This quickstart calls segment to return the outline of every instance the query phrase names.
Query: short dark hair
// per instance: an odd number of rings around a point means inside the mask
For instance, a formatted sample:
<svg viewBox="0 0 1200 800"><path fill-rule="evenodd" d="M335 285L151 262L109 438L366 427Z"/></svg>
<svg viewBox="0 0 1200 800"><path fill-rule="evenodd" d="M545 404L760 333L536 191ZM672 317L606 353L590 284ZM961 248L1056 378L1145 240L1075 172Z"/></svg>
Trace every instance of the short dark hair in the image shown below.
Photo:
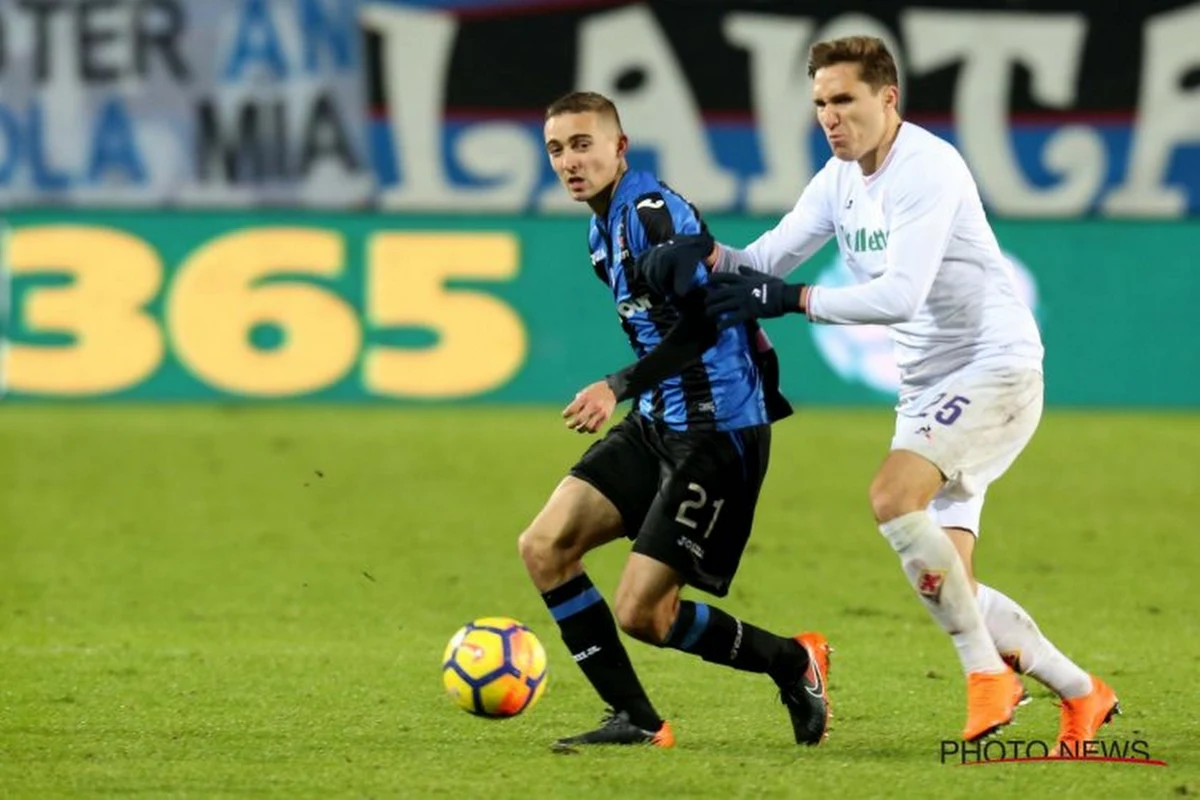
<svg viewBox="0 0 1200 800"><path fill-rule="evenodd" d="M854 63L860 66L860 78L876 91L887 85L899 85L898 71L895 60L884 42L877 37L863 36L853 36L818 42L811 47L808 63L808 77L813 78L819 69L840 63Z"/></svg>
<svg viewBox="0 0 1200 800"><path fill-rule="evenodd" d="M618 130L623 131L618 111L614 103L607 97L596 92L584 91L575 91L562 96L554 101L546 108L545 120L562 114L594 112L610 118L616 123Z"/></svg>

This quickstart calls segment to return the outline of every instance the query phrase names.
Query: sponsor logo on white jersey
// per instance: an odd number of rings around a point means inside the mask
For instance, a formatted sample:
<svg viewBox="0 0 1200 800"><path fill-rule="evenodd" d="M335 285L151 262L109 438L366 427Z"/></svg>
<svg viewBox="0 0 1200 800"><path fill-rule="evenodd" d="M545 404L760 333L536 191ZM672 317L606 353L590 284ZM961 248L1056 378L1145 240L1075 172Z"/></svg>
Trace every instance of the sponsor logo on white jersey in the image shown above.
<svg viewBox="0 0 1200 800"><path fill-rule="evenodd" d="M874 325L811 325L809 331L818 352L831 369L845 382L866 387L894 397L900 387L900 374L896 364L892 340L886 327ZM1013 266L1019 296L1037 313L1037 288L1032 274L1014 255L1005 252L1006 257ZM815 285L842 286L856 285L856 281L840 254L812 280Z"/></svg>
<svg viewBox="0 0 1200 800"><path fill-rule="evenodd" d="M850 251L859 253L871 251L885 251L888 239L888 232L879 229L873 230L861 227L855 230L845 232L845 245Z"/></svg>

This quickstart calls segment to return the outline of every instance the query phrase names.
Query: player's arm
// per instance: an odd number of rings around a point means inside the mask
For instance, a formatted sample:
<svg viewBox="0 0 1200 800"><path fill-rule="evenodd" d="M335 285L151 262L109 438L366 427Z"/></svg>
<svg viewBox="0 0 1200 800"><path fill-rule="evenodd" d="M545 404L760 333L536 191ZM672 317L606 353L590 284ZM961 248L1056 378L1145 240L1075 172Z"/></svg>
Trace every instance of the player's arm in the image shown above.
<svg viewBox="0 0 1200 800"><path fill-rule="evenodd" d="M736 273L712 276L715 289L708 295L707 310L724 328L750 319L776 317L791 313L806 313L811 321L835 324L893 324L911 320L925 303L946 250L961 197L961 173L941 162L932 166L919 160L910 164L907 170L914 178L901 184L907 188L895 197L886 251L887 265L882 274L870 282L847 287L822 287L788 283L766 273L740 266Z"/></svg>
<svg viewBox="0 0 1200 800"><path fill-rule="evenodd" d="M920 173L910 168L909 173L924 179L905 182L906 190L895 196L886 250L887 266L880 276L866 283L845 287L811 286L801 296L801 305L811 320L830 324L894 324L911 320L924 305L946 252L962 195L959 173L940 164L941 170Z"/></svg>
<svg viewBox="0 0 1200 800"><path fill-rule="evenodd" d="M563 412L568 428L583 433L593 433L599 430L614 412L617 403L637 397L664 381L682 372L687 366L701 358L702 354L718 340L718 327L706 318L702 306L693 312L685 315L669 330L652 350L636 361L581 390Z"/></svg>
<svg viewBox="0 0 1200 800"><path fill-rule="evenodd" d="M634 204L635 218L631 220L630 245L638 254L636 269L654 291L670 299L681 298L698 285L701 276L708 268L705 260L714 250L716 243L694 208L672 193L652 192L637 199Z"/></svg>
<svg viewBox="0 0 1200 800"><path fill-rule="evenodd" d="M791 211L772 229L742 250L717 243L706 230L690 235L681 235L645 253L639 263L645 273L652 276L658 284L667 287L674 286L679 294L679 282L690 280L692 266L697 260L715 272L731 272L741 266L770 275L784 277L818 251L834 233L835 227L828 196L831 191L832 181L829 171L823 168L810 182Z"/></svg>
<svg viewBox="0 0 1200 800"><path fill-rule="evenodd" d="M833 188L830 171L824 168L810 181L792 209L776 225L745 248L738 249L720 243L705 261L716 272L731 272L742 266L776 277L785 277L817 252L835 232L835 227L830 198Z"/></svg>
<svg viewBox="0 0 1200 800"><path fill-rule="evenodd" d="M607 376L605 380L618 402L636 397L683 371L686 367L700 358L706 350L716 344L718 336L717 328L704 316L702 307L685 311L654 349L635 362Z"/></svg>
<svg viewBox="0 0 1200 800"><path fill-rule="evenodd" d="M680 318L653 349L634 362L581 390L563 412L568 428L584 433L597 432L613 413L616 403L636 397L679 373L702 356L717 340L719 332L704 312L702 295L698 290L708 270L699 254L686 260L676 260L670 271L653 276L642 273L655 291L671 301L680 311ZM651 193L636 199L626 232L627 242L632 252L639 253L638 269L643 269L647 252L680 236L698 237L704 226L693 209L674 195L667 193Z"/></svg>
<svg viewBox="0 0 1200 800"><path fill-rule="evenodd" d="M702 285L706 271L701 255L695 254L680 262L672 272L669 285L651 275L645 276L654 288L680 310L680 317L655 348L637 361L605 378L619 400L631 399L679 373L716 343L718 334L715 326L706 318L699 294L691 294ZM627 234L630 247L636 252L648 253L682 236L703 236L706 230L694 209L672 193L652 193L636 199ZM639 268L646 263L644 259L639 262Z"/></svg>

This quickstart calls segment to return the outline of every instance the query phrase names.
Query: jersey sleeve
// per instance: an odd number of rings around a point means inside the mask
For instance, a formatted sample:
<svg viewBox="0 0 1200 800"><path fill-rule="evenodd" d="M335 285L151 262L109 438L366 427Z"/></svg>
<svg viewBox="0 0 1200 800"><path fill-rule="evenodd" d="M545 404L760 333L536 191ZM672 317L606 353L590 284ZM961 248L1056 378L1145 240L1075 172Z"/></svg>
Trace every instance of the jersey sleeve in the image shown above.
<svg viewBox="0 0 1200 800"><path fill-rule="evenodd" d="M619 401L636 397L683 371L718 340L717 329L704 313L702 305L695 309L680 307L682 313L673 326L651 350L637 361L607 376L606 381ZM626 239L631 255L636 257L656 246L669 241L676 235L700 233L703 224L694 208L679 196L669 192L654 191L639 196L631 205L627 218ZM693 286L708 274L703 263L698 261L692 279Z"/></svg>
<svg viewBox="0 0 1200 800"><path fill-rule="evenodd" d="M630 252L635 258L655 246L668 242L677 235L699 234L704 228L704 224L693 206L672 191L652 191L639 196L631 204L626 235ZM702 283L708 272L703 262L697 261L691 279L692 287Z"/></svg>
<svg viewBox="0 0 1200 800"><path fill-rule="evenodd" d="M832 196L836 187L831 170L828 166L817 173L802 192L793 209L786 214L773 229L763 234L744 249L737 249L721 244L714 269L718 271L731 271L740 266L749 266L756 270L783 278L813 255L835 234Z"/></svg>
<svg viewBox="0 0 1200 800"><path fill-rule="evenodd" d="M888 217L888 238L886 248L886 267L880 276L866 283L845 287L812 287L808 299L808 315L812 321L836 324L893 324L911 320L925 303L946 252L963 193L965 164L927 158L916 158L906 163Z"/></svg>
<svg viewBox="0 0 1200 800"><path fill-rule="evenodd" d="M693 207L681 198L669 192L652 191L638 196L630 205L629 224L627 234L631 253L636 257L655 245L666 242L676 235L700 233L701 223Z"/></svg>

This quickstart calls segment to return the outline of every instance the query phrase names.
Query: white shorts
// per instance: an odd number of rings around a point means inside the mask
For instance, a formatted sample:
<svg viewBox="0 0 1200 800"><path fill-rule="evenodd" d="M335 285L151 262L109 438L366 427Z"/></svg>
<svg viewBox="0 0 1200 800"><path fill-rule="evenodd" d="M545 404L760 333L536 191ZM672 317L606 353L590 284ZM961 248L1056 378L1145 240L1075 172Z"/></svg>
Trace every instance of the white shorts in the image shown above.
<svg viewBox="0 0 1200 800"><path fill-rule="evenodd" d="M928 509L940 527L963 527L977 535L987 487L1004 474L1031 439L1040 421L1043 407L1043 376L1039 370L1022 368L968 369L955 373L899 408L892 448L912 451L926 458L940 469L947 481Z"/></svg>

